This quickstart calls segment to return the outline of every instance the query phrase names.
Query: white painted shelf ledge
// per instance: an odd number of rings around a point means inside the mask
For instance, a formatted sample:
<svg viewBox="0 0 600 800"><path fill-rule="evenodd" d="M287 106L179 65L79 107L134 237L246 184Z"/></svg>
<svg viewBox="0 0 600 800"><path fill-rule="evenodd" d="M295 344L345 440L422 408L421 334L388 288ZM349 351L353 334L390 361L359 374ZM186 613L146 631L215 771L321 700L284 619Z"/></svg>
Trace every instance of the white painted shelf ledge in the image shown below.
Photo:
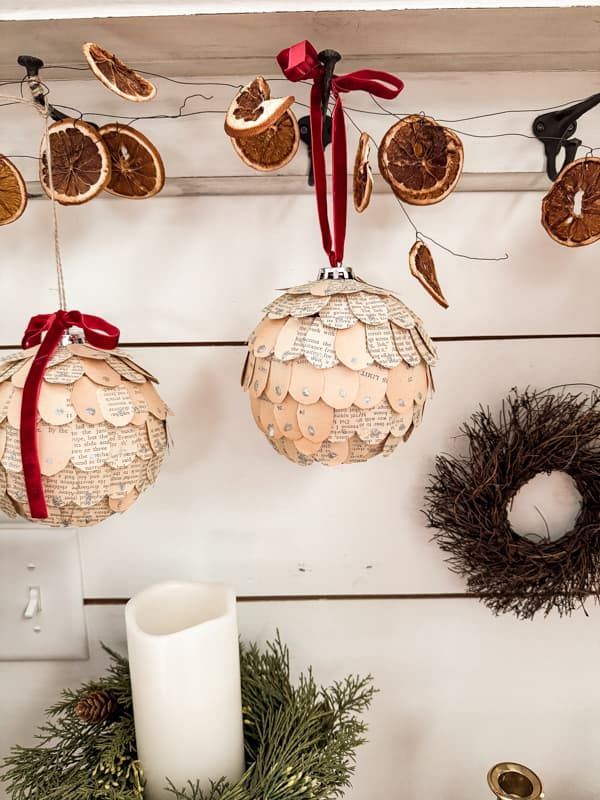
<svg viewBox="0 0 600 800"><path fill-rule="evenodd" d="M527 1L515 6L490 7L490 3L439 3L436 9L428 3L397 3L409 7L376 9L375 2L326 4L348 6L352 9L322 10L324 4L302 3L296 11L297 3L272 2L270 14L255 11L270 4L222 3L221 13L193 13L194 3L154 4L108 2L105 6L90 2L45 4L26 2L3 9L0 1L0 78L22 77L22 69L15 64L15 54L33 52L48 63L72 66L82 65L81 43L93 39L139 68L172 76L270 74L275 68L274 56L283 47L305 37L311 39L318 48L335 46L343 55L345 71L365 66L402 72L598 70L598 9L595 5L558 7L538 0L536 8ZM109 16L117 5L130 16ZM56 71L53 77L73 78L73 73ZM198 8L211 9L215 3L198 3Z"/></svg>
<svg viewBox="0 0 600 800"><path fill-rule="evenodd" d="M171 177L166 179L165 186L159 197L168 197L268 195L292 195L313 194L314 188L308 185L307 175L194 176ZM488 173L463 173L455 189L459 192L546 192L552 183L543 172L490 172ZM391 189L380 175L374 175L374 193L391 193ZM38 182L27 182L28 196L33 199L45 196ZM102 193L101 198L114 199L109 193ZM351 190L351 178L349 178L349 193Z"/></svg>
<svg viewBox="0 0 600 800"><path fill-rule="evenodd" d="M42 4L37 0L22 0L18 2L5 2L0 9L0 20L31 20L77 18L82 19L104 17L148 16L248 13L269 13L285 11L345 11L431 9L439 10L468 8L491 9L500 7L521 8L534 8L540 6L540 0L173 0L169 2L162 0L110 0L99 7L98 0L55 0ZM544 4L546 8L596 5L595 0L547 0Z"/></svg>

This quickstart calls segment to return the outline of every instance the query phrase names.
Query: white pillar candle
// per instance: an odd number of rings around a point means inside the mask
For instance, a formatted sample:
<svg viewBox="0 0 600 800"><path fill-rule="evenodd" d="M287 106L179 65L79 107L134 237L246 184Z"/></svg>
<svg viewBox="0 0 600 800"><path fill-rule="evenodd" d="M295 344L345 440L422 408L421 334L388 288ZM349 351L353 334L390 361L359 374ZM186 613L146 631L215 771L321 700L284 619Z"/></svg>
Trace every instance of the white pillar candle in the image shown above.
<svg viewBox="0 0 600 800"><path fill-rule="evenodd" d="M239 652L235 597L231 589L221 584L174 582L157 584L143 591L128 602L125 613L138 753L146 779L145 795L148 800L166 800L164 789L168 778L180 789L188 780L199 780L204 789L223 776L235 783L244 772L244 759Z"/></svg>

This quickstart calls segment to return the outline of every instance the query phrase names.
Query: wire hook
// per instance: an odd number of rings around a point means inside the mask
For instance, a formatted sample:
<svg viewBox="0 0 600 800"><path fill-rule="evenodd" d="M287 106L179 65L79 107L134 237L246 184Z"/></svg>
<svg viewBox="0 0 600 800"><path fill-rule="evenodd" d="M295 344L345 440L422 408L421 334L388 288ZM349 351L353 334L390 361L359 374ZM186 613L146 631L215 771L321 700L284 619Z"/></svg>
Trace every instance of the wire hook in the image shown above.
<svg viewBox="0 0 600 800"><path fill-rule="evenodd" d="M17 59L17 63L26 69L26 77L33 100L41 112L46 113L55 121L59 121L67 118L67 115L59 111L50 104L46 102L47 89L42 82L39 76L39 70L44 67L44 62L37 57L28 55L20 55Z"/></svg>

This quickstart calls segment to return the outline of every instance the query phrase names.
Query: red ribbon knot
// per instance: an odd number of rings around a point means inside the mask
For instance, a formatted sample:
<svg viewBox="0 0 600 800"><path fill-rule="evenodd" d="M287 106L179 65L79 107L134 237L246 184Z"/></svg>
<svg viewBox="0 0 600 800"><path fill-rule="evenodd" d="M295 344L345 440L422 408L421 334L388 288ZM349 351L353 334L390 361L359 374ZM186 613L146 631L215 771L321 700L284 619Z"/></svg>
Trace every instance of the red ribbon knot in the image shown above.
<svg viewBox="0 0 600 800"><path fill-rule="evenodd" d="M120 333L118 328L99 317L82 313L76 310L70 311L60 310L54 313L37 315L31 318L22 340L22 347L26 349L41 343L32 363L24 385L20 419L20 445L25 485L32 518L46 519L48 515L44 494L39 458L37 434L37 409L43 377L48 363L59 344L64 333L73 326L83 330L86 343L101 349L112 350L117 346Z"/></svg>
<svg viewBox="0 0 600 800"><path fill-rule="evenodd" d="M343 261L347 213L347 153L344 111L340 95L354 90L363 91L384 99L395 99L404 87L402 80L387 72L365 69L341 75L333 75L331 83L331 93L335 99L332 121L332 178L333 210L333 238L330 229L327 202L327 184L325 154L322 142L323 115L322 110L324 66L319 59L317 51L309 41L305 40L283 50L278 54L277 61L284 75L291 81L313 80L310 101L311 144L316 200L323 245L332 266L340 265Z"/></svg>

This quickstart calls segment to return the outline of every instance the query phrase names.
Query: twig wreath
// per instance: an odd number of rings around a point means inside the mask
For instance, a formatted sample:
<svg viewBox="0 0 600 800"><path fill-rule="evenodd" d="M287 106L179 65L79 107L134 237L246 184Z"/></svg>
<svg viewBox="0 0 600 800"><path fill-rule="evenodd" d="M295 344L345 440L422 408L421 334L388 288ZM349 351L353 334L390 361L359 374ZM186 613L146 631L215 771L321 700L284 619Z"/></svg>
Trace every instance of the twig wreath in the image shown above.
<svg viewBox="0 0 600 800"><path fill-rule="evenodd" d="M365 741L366 724L358 717L369 708L374 692L371 677L351 676L326 688L317 686L310 670L299 678L297 685L291 683L288 649L277 639L262 652L254 645L241 648L242 697L247 770L238 783L232 784L216 775L209 791L203 791L193 775L185 787L166 786L176 800L324 800L342 796L353 774L356 748ZM111 660L107 675L99 680L87 683L75 691L65 690L59 703L46 710L47 720L39 729L37 746L32 747L15 746L5 761L0 775L12 800L143 800L143 771L137 757L128 660L105 647ZM198 725L211 723L206 720L198 720Z"/></svg>
<svg viewBox="0 0 600 800"><path fill-rule="evenodd" d="M496 613L512 611L519 618L532 618L539 610L547 614L553 609L568 615L589 596L600 597L600 396L513 390L503 403L497 420L488 409L480 408L460 430L468 441L468 456L439 455L425 495L425 511L429 527L436 529L433 538L443 551L450 554L447 562L452 570L466 578L468 591L477 595ZM573 479L582 497L582 506L573 528L557 540L533 541L514 532L509 523L508 509L518 490L536 475L561 470Z"/></svg>

